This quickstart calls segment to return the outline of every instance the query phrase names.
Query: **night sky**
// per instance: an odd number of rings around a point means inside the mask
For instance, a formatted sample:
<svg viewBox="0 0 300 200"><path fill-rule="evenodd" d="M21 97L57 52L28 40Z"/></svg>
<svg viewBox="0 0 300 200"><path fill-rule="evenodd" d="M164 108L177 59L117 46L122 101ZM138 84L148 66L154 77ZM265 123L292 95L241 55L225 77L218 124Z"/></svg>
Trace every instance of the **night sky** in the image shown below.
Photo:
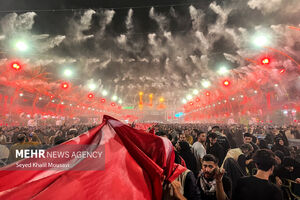
<svg viewBox="0 0 300 200"><path fill-rule="evenodd" d="M288 29L287 25L300 26L300 2L296 0L252 0L186 1L120 0L99 1L93 0L54 0L50 1L32 0L0 0L0 47L5 53L0 55L2 65L8 59L19 57L25 60L31 67L42 66L52 73L53 80L64 78L60 75L65 67L71 67L76 73L76 77L71 81L83 88L92 82L98 85L97 91L101 96L101 91L105 89L121 98L126 104L131 104L137 100L138 92L143 90L145 94L154 93L155 97L163 96L170 105L177 105L181 103L181 99L194 89L202 90L201 82L205 79L213 83L219 75L215 72L221 66L226 66L231 69L239 70L243 67L251 67L244 58L256 58L266 50L254 48L251 42L253 35L259 33L270 37L270 46L283 50L300 62L300 41L299 32ZM11 46L11 41L17 38L26 39L31 45L29 52L21 55L15 52ZM280 58L278 62L284 63L287 58Z"/></svg>

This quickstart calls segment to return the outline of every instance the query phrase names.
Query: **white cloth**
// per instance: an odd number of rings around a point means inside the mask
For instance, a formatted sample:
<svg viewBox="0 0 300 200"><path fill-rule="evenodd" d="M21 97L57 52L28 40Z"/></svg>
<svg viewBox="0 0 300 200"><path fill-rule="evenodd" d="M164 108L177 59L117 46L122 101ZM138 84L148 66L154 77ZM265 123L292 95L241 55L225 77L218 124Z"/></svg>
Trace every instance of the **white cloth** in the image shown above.
<svg viewBox="0 0 300 200"><path fill-rule="evenodd" d="M203 145L203 144L197 141L198 142L195 142L192 146L192 151L196 159L197 165L198 170L200 170L201 163L200 161L204 156L205 154L206 156L206 150Z"/></svg>

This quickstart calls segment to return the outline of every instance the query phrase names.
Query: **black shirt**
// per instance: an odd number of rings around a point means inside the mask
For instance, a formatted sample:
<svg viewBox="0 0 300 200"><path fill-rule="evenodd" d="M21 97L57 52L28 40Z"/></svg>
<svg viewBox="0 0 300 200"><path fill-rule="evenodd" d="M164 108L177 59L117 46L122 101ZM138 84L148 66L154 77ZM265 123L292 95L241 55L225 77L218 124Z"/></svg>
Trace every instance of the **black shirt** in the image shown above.
<svg viewBox="0 0 300 200"><path fill-rule="evenodd" d="M184 195L187 199L188 200L199 200L200 196L200 193L198 188L196 184L196 180L194 174L191 172L189 172L186 176L184 187Z"/></svg>
<svg viewBox="0 0 300 200"><path fill-rule="evenodd" d="M248 177L244 177L239 179L235 191L233 192L233 196L232 200L282 200L282 194L279 188L273 184L268 182L267 180L260 179L256 177L252 176Z"/></svg>
<svg viewBox="0 0 300 200"><path fill-rule="evenodd" d="M229 199L231 198L231 194L232 190L231 181L228 177L224 175L222 179L222 180L224 191ZM201 198L199 199L204 200L217 200L216 196L216 192L214 195L206 195L202 189L200 183L199 179L198 177L197 184L200 190L200 194Z"/></svg>

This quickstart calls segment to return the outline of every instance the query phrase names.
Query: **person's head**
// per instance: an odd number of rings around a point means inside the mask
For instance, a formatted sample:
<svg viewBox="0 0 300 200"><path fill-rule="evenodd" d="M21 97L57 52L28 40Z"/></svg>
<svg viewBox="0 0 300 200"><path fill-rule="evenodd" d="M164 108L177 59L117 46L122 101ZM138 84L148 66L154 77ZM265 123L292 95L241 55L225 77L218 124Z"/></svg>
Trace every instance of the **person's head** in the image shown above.
<svg viewBox="0 0 300 200"><path fill-rule="evenodd" d="M206 141L206 133L201 131L200 130L197 134L198 142L203 143Z"/></svg>
<svg viewBox="0 0 300 200"><path fill-rule="evenodd" d="M285 157L283 160L283 164L284 168L290 172L293 172L294 171L295 161L293 158L289 157Z"/></svg>
<svg viewBox="0 0 300 200"><path fill-rule="evenodd" d="M184 133L180 133L179 136L179 141L186 141L186 137Z"/></svg>
<svg viewBox="0 0 300 200"><path fill-rule="evenodd" d="M270 150L265 149L261 149L256 151L253 157L253 161L254 161L256 166L258 170L261 170L265 172L270 172L270 176L273 172L273 170L276 163L275 156L275 154Z"/></svg>
<svg viewBox="0 0 300 200"><path fill-rule="evenodd" d="M217 141L217 139L218 135L216 133L212 132L207 136L208 138L211 145L212 143L212 145L216 143Z"/></svg>
<svg viewBox="0 0 300 200"><path fill-rule="evenodd" d="M284 142L282 138L280 137L276 137L275 142L275 144L282 146L284 146Z"/></svg>
<svg viewBox="0 0 300 200"><path fill-rule="evenodd" d="M245 154L247 156L251 154L253 151L254 150L252 145L247 143L243 144L242 144L240 148L244 155Z"/></svg>
<svg viewBox="0 0 300 200"><path fill-rule="evenodd" d="M206 179L210 179L214 177L215 170L218 166L218 159L214 156L210 154L207 154L203 157L202 162L202 170L201 170L204 175L204 176Z"/></svg>
<svg viewBox="0 0 300 200"><path fill-rule="evenodd" d="M211 131L215 133L220 132L220 127L218 126L213 126Z"/></svg>
<svg viewBox="0 0 300 200"><path fill-rule="evenodd" d="M244 133L244 137L243 135L244 139L244 143L246 144L247 142L248 144L252 142L252 138L253 139L251 134L249 133Z"/></svg>
<svg viewBox="0 0 300 200"><path fill-rule="evenodd" d="M25 137L26 137L24 133L21 133L17 135L17 140L20 144L21 143L25 142Z"/></svg>

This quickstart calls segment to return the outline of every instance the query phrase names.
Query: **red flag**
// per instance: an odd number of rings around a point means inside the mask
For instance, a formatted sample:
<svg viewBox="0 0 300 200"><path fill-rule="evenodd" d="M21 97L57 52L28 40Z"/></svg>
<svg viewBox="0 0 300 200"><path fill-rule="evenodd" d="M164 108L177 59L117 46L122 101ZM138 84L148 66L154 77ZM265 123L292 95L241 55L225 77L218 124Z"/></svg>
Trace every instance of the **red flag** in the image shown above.
<svg viewBox="0 0 300 200"><path fill-rule="evenodd" d="M0 169L0 199L74 199L162 199L162 186L163 180L172 181L186 169L178 165L174 164L174 151L171 142L166 139L140 131L134 129L109 116L104 116L102 124L92 130L62 144L52 148L46 151L62 151L68 148L68 145L77 144L78 146L83 145L92 145L97 146L92 150L95 151L104 146L105 152L105 159L75 159L76 165L72 168L68 170L55 170L48 168L45 170L26 171L16 170L16 163L7 166ZM41 163L41 159L28 158L17 162L19 164L32 162ZM75 160L66 159L61 161L67 164ZM79 170L92 166L94 170Z"/></svg>

